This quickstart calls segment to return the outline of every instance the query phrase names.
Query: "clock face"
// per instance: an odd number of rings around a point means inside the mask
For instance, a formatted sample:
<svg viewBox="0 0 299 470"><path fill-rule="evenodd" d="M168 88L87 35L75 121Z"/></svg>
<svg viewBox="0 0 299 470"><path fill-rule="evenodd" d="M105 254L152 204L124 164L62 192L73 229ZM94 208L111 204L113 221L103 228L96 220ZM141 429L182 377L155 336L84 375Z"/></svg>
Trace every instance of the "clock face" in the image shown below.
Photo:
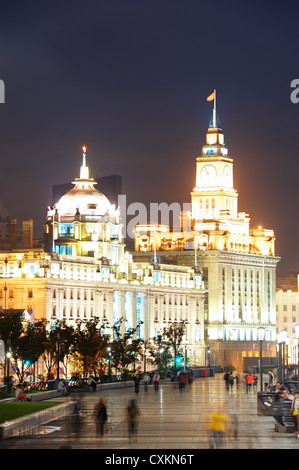
<svg viewBox="0 0 299 470"><path fill-rule="evenodd" d="M200 173L201 177L204 181L213 181L215 178L217 173L216 169L213 165L207 164L209 165L206 165L202 168Z"/></svg>
<svg viewBox="0 0 299 470"><path fill-rule="evenodd" d="M223 175L224 173L224 177L226 177L226 178L230 176L231 172L231 170L229 166L227 164L224 168Z"/></svg>

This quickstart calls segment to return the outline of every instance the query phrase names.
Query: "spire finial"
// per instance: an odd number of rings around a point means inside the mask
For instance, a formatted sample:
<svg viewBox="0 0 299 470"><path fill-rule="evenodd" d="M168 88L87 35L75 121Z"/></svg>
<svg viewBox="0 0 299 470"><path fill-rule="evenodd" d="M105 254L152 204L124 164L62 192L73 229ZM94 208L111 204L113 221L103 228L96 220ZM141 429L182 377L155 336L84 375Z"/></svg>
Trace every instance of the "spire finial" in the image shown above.
<svg viewBox="0 0 299 470"><path fill-rule="evenodd" d="M216 89L214 89L213 93L207 97L207 101L214 101L213 112L213 123L212 123L214 128L217 127L216 118Z"/></svg>
<svg viewBox="0 0 299 470"><path fill-rule="evenodd" d="M214 100L213 115L213 126L214 128L217 127L216 122L216 88L214 91Z"/></svg>
<svg viewBox="0 0 299 470"><path fill-rule="evenodd" d="M87 166L86 165L86 150L87 150L86 146L84 146L82 147L83 153L83 160L82 165L80 171L80 179L89 179L89 170Z"/></svg>
<svg viewBox="0 0 299 470"><path fill-rule="evenodd" d="M84 146L82 147L83 153L83 162L82 166L86 166L86 150L87 150L86 146Z"/></svg>

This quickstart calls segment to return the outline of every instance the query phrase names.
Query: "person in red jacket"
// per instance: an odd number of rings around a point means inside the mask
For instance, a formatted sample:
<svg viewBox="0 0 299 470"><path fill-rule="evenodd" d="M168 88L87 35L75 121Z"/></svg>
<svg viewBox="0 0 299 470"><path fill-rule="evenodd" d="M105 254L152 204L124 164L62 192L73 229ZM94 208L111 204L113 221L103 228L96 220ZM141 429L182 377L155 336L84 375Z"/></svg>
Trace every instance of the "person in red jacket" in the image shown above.
<svg viewBox="0 0 299 470"><path fill-rule="evenodd" d="M251 389L253 383L253 379L254 380L252 375L251 374L247 374L245 378L246 386L246 391L248 394Z"/></svg>

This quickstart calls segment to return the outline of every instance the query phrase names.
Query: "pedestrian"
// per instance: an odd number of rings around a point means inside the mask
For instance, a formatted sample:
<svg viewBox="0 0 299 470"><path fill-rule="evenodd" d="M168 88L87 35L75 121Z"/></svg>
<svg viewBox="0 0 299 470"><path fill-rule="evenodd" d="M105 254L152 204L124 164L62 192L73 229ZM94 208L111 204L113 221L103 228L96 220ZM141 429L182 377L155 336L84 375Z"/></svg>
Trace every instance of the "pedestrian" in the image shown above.
<svg viewBox="0 0 299 470"><path fill-rule="evenodd" d="M239 392L241 383L244 380L241 374L239 372L236 376L236 384L237 392Z"/></svg>
<svg viewBox="0 0 299 470"><path fill-rule="evenodd" d="M137 373L134 378L135 388L135 393L139 393L139 387L140 381L141 379L139 374Z"/></svg>
<svg viewBox="0 0 299 470"><path fill-rule="evenodd" d="M60 380L58 384L57 390L62 391L62 393L65 397L68 393L67 388L63 380Z"/></svg>
<svg viewBox="0 0 299 470"><path fill-rule="evenodd" d="M32 398L28 398L26 394L22 385L20 384L16 386L15 393L15 397L25 401L25 402L29 401L30 403L31 399Z"/></svg>
<svg viewBox="0 0 299 470"><path fill-rule="evenodd" d="M159 384L160 376L158 372L157 371L154 375L153 379L156 392L157 390L158 392Z"/></svg>
<svg viewBox="0 0 299 470"><path fill-rule="evenodd" d="M78 441L80 434L82 421L81 418L82 399L78 397L77 397L75 402L74 404L73 411L68 422L68 426L67 426L71 435L75 436L75 437Z"/></svg>
<svg viewBox="0 0 299 470"><path fill-rule="evenodd" d="M294 435L295 434L299 435L299 394L297 391L294 395L292 403L292 407L291 407L293 419L295 427Z"/></svg>
<svg viewBox="0 0 299 470"><path fill-rule="evenodd" d="M225 445L225 437L227 430L228 418L227 414L222 411L218 411L220 412L215 412L212 414L210 428L210 437L211 435L210 444L210 448L213 448L215 443L216 448L223 448Z"/></svg>
<svg viewBox="0 0 299 470"><path fill-rule="evenodd" d="M226 384L226 390L229 391L229 379L230 375L228 371L227 371L224 376L225 386Z"/></svg>
<svg viewBox="0 0 299 470"><path fill-rule="evenodd" d="M129 403L127 410L128 429L129 435L129 441L131 444L131 437L135 437L136 442L137 440L138 427L139 421L140 411L138 407L135 399L131 399Z"/></svg>
<svg viewBox="0 0 299 470"><path fill-rule="evenodd" d="M254 373L253 375L253 391L256 392L257 392L257 387L258 379L256 375Z"/></svg>
<svg viewBox="0 0 299 470"><path fill-rule="evenodd" d="M269 389L270 379L270 377L268 373L267 373L263 375L264 386L263 390L266 391Z"/></svg>
<svg viewBox="0 0 299 470"><path fill-rule="evenodd" d="M191 369L190 370L188 374L188 381L189 387L191 390L191 388L193 381L193 373Z"/></svg>
<svg viewBox="0 0 299 470"><path fill-rule="evenodd" d="M179 390L182 391L185 387L185 377L183 373L181 372L179 372L178 375L179 386Z"/></svg>
<svg viewBox="0 0 299 470"><path fill-rule="evenodd" d="M248 394L251 390L252 385L253 381L253 378L251 374L249 373L248 373L245 378L246 386L246 391Z"/></svg>
<svg viewBox="0 0 299 470"><path fill-rule="evenodd" d="M232 370L229 375L229 385L232 393L234 382L235 377L233 375Z"/></svg>
<svg viewBox="0 0 299 470"><path fill-rule="evenodd" d="M148 390L148 386L150 382L150 377L148 373L146 373L143 379L144 384L145 388L146 393Z"/></svg>
<svg viewBox="0 0 299 470"><path fill-rule="evenodd" d="M88 379L88 384L90 388L91 391L96 391L97 384L93 376L90 376L89 381Z"/></svg>
<svg viewBox="0 0 299 470"><path fill-rule="evenodd" d="M99 436L100 442L102 442L104 431L105 425L107 421L108 417L107 416L107 411L105 403L103 398L100 398L100 399L98 403L95 408L95 418L96 426L97 436Z"/></svg>
<svg viewBox="0 0 299 470"><path fill-rule="evenodd" d="M271 388L273 386L274 376L273 372L271 371L268 372L270 380L269 381L269 388Z"/></svg>

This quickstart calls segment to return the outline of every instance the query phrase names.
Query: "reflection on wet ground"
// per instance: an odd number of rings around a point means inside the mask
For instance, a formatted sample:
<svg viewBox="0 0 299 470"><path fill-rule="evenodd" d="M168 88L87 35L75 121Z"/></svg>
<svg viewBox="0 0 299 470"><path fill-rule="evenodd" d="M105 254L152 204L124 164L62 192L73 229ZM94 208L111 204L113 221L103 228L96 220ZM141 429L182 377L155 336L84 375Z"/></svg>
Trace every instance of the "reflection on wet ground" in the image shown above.
<svg viewBox="0 0 299 470"><path fill-rule="evenodd" d="M78 394L73 394L61 400L74 399L78 400L78 406L73 414L36 428L30 435L0 441L0 449L10 448L27 449L57 449L61 448L86 449L207 449L215 448L238 449L299 449L299 440L295 435L277 433L274 429L274 419L270 416L258 416L256 393L247 394L244 387L235 388L231 391L226 391L222 373L212 377L196 379L191 386L187 385L182 391L170 382L160 385L157 392L152 384L146 393L142 385L137 395L133 388L116 389ZM102 442L97 434L97 424L95 414L95 408L102 396L107 407L108 421L103 423L104 433ZM128 404L132 398L136 400L140 413L136 417L133 440L128 438L133 425L128 423Z"/></svg>

